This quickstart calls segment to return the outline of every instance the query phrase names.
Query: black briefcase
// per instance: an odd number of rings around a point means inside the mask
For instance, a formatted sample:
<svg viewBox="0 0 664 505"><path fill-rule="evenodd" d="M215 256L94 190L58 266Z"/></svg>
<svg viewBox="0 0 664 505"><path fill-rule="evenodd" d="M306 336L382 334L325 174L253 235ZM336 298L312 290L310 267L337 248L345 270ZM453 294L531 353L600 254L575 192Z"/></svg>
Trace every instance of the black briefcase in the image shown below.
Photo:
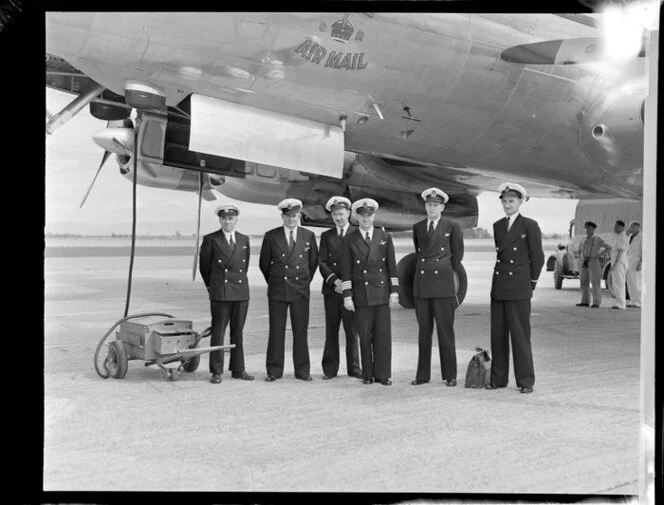
<svg viewBox="0 0 664 505"><path fill-rule="evenodd" d="M488 350L477 347L475 347L476 353L469 362L466 375L465 384L465 388L484 388L490 381L490 374L491 360Z"/></svg>

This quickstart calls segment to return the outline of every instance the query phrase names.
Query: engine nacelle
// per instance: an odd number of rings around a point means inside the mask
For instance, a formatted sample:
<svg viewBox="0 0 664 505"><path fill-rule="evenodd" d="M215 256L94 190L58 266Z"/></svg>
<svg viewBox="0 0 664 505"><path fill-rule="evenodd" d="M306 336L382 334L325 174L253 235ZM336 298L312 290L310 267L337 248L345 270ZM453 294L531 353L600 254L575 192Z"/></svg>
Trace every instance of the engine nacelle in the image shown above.
<svg viewBox="0 0 664 505"><path fill-rule="evenodd" d="M644 79L633 79L609 89L596 99L582 118L579 134L579 144L587 156L597 167L610 174L619 177L629 184L640 184L643 166L644 103L647 92L647 85Z"/></svg>

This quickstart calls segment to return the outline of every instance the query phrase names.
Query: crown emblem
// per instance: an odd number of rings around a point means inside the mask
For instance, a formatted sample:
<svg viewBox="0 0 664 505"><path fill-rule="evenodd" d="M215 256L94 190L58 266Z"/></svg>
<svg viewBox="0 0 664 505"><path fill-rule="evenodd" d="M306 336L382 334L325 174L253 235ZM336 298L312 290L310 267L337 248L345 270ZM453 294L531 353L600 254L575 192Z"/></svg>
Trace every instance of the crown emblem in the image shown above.
<svg viewBox="0 0 664 505"><path fill-rule="evenodd" d="M331 38L336 41L346 43L350 38L354 32L353 26L348 20L348 14L344 14L342 19L338 20L332 24L331 29Z"/></svg>

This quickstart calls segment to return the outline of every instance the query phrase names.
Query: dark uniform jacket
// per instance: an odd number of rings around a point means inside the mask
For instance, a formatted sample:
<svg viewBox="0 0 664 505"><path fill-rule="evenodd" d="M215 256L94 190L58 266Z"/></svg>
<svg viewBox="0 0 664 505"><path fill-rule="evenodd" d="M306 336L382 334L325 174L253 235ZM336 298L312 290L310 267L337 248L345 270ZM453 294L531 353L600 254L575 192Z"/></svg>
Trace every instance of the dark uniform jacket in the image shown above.
<svg viewBox="0 0 664 505"><path fill-rule="evenodd" d="M247 272L250 256L249 237L235 231L235 249L231 249L222 229L204 236L199 257L199 269L209 293L210 300L217 301L242 301L249 300L249 285L247 277Z"/></svg>
<svg viewBox="0 0 664 505"><path fill-rule="evenodd" d="M345 297L352 296L355 306L372 306L388 304L390 293L398 292L398 281L394 247L391 235L378 228L374 228L372 240L370 246L366 241L360 229L347 234L342 242L341 249L341 275Z"/></svg>
<svg viewBox="0 0 664 505"><path fill-rule="evenodd" d="M340 295L335 291L334 286L335 281L341 278L341 244L343 239L339 238L337 228L335 227L321 234L319 256L319 269L324 281L322 287L322 291L323 295L328 296ZM344 238L358 228L349 224Z"/></svg>
<svg viewBox="0 0 664 505"><path fill-rule="evenodd" d="M293 251L289 253L284 227L279 227L269 231L265 235L260 253L259 266L268 284L268 298L279 301L288 302L303 298L310 299L310 284L318 266L318 250L314 233L298 226L296 240Z"/></svg>
<svg viewBox="0 0 664 505"><path fill-rule="evenodd" d="M431 239L428 233L428 218L413 225L413 239L417 258L413 289L413 295L417 298L427 298L456 297L456 291L454 277L454 270L458 269L464 253L464 245L462 233L459 225L441 216Z"/></svg>
<svg viewBox="0 0 664 505"><path fill-rule="evenodd" d="M514 221L509 231L506 230L506 222L505 217L494 223L493 228L497 255L497 259L494 270L491 292L491 297L497 300L517 300L528 299L532 297L531 280L537 281L545 261L540 228L535 220L519 215Z"/></svg>

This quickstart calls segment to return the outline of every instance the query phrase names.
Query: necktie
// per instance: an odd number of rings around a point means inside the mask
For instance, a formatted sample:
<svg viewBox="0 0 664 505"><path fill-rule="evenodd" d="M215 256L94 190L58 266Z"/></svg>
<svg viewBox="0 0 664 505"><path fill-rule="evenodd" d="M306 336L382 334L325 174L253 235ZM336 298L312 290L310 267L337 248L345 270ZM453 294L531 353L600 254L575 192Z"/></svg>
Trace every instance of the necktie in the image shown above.
<svg viewBox="0 0 664 505"><path fill-rule="evenodd" d="M365 235L365 239L367 243L370 243L371 242L371 238L368 231L367 231Z"/></svg>
<svg viewBox="0 0 664 505"><path fill-rule="evenodd" d="M290 232L289 247L289 251L293 251L292 250L294 246L294 232L292 229Z"/></svg>
<svg viewBox="0 0 664 505"><path fill-rule="evenodd" d="M340 228L338 230L338 237L341 238L343 237L343 230L344 229Z"/></svg>
<svg viewBox="0 0 664 505"><path fill-rule="evenodd" d="M509 231L510 225L510 217L508 217L510 216L506 217L506 230Z"/></svg>
<svg viewBox="0 0 664 505"><path fill-rule="evenodd" d="M231 234L230 237L230 241L229 241L231 249L233 249L234 251L235 245L235 244L233 240L233 234Z"/></svg>
<svg viewBox="0 0 664 505"><path fill-rule="evenodd" d="M429 237L433 236L434 232L434 226L433 222L430 222L429 226L429 230L428 231Z"/></svg>

